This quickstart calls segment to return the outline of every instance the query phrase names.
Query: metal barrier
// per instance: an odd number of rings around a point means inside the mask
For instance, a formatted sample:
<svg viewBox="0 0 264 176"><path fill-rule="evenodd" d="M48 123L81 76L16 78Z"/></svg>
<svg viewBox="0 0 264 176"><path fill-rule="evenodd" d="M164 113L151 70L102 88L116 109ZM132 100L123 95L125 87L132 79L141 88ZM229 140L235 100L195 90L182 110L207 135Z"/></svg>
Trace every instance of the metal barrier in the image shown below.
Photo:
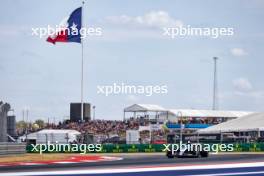
<svg viewBox="0 0 264 176"><path fill-rule="evenodd" d="M1 143L0 144L0 155L4 155L17 154L21 154L26 153L26 144L13 143L3 142Z"/></svg>

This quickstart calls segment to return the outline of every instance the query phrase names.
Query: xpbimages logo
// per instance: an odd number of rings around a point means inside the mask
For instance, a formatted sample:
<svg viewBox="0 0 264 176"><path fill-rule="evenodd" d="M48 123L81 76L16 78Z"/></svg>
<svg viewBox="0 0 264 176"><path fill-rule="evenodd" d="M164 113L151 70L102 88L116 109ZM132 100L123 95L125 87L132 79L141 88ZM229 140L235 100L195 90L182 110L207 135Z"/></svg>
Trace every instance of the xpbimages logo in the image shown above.
<svg viewBox="0 0 264 176"><path fill-rule="evenodd" d="M31 152L39 153L41 154L45 152L66 152L74 152L72 153L80 152L80 154L85 154L88 152L100 152L102 149L102 145L100 144L61 144L56 141L56 143L52 143L49 141L48 140L47 144L31 144L31 148L32 146Z"/></svg>
<svg viewBox="0 0 264 176"><path fill-rule="evenodd" d="M55 27L48 25L45 27L39 27L31 28L32 32L32 36L36 36L40 38L42 38L48 36L60 35L77 36L81 36L81 38L85 38L88 36L102 36L102 28L100 27L83 27L78 30L77 25L73 23L70 27L64 27L56 25Z"/></svg>
<svg viewBox="0 0 264 176"><path fill-rule="evenodd" d="M216 39L222 36L233 36L234 34L234 28L230 27L212 27L214 28L206 27L192 27L189 25L185 26L173 27L164 27L163 30L163 36L165 36L173 39L177 37L196 36L205 36L210 37L214 39Z"/></svg>
<svg viewBox="0 0 264 176"><path fill-rule="evenodd" d="M230 152L234 151L234 144L218 144L194 143L190 143L189 141L186 143L182 143L182 142L174 144L163 144L164 149L162 150L165 152L170 152L173 154L177 153L178 152L194 152L201 151L212 152L216 154L216 153L221 152Z"/></svg>
<svg viewBox="0 0 264 176"><path fill-rule="evenodd" d="M97 88L97 92L98 94L102 94L106 96L120 94L142 94L147 96L151 96L154 94L167 94L168 92L168 86L166 85L128 85L124 83L119 84L115 83L112 84L114 85L98 85Z"/></svg>

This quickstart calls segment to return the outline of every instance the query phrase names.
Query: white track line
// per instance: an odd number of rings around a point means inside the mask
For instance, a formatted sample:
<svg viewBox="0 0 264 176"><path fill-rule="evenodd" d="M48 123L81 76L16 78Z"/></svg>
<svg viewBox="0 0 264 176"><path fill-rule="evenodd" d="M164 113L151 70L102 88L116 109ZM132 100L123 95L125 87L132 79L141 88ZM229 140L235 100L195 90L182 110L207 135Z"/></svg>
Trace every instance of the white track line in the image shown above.
<svg viewBox="0 0 264 176"><path fill-rule="evenodd" d="M80 174L87 174L87 175L91 174L95 174L116 173L127 173L140 172L161 171L185 170L192 170L210 169L214 169L235 168L239 168L244 167L244 168L264 166L264 162L256 162L252 163L243 163L223 164L202 165L197 165L179 166L153 167L140 168L140 167L129 168L119 169L115 169L111 168L107 169L88 169L80 170L54 171L31 172L16 172L10 173L12 172L6 173L1 173L1 176L15 176L26 175L30 176L35 175L59 175Z"/></svg>
<svg viewBox="0 0 264 176"><path fill-rule="evenodd" d="M19 163L19 165L45 165L45 163Z"/></svg>

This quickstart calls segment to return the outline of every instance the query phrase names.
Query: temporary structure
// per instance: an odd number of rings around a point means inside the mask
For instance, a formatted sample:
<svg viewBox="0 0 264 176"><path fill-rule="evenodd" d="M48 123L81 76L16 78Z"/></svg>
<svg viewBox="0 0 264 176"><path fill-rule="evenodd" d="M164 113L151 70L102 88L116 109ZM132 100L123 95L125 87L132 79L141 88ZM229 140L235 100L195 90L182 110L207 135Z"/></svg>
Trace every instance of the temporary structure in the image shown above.
<svg viewBox="0 0 264 176"><path fill-rule="evenodd" d="M209 127L205 129L202 129L197 132L201 133L214 133L233 132L237 132L256 131L264 131L264 113L253 113L239 118L222 123L214 126Z"/></svg>

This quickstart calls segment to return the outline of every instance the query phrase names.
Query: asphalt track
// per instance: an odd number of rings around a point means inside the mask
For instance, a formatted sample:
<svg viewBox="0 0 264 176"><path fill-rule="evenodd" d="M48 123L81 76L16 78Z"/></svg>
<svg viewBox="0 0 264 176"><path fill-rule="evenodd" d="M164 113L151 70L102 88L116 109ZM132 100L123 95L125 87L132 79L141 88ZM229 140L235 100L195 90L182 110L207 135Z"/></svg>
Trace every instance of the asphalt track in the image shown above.
<svg viewBox="0 0 264 176"><path fill-rule="evenodd" d="M0 167L0 173L9 173L11 176L13 172L19 175L20 172L23 176L27 172L32 172L39 173L35 175L51 175L45 173L52 172L59 172L53 175L64 175L67 173L73 176L79 175L98 175L102 176L106 175L131 176L138 176L149 175L153 176L164 175L217 175L230 175L231 172L234 175L264 175L264 165L255 165L253 164L250 168L247 163L251 163L264 162L264 154L223 154L211 155L207 158L179 158L169 159L162 154L153 154L149 155L135 154L129 155L121 155L124 160L112 161L108 161L89 163L84 163L43 165L17 166L12 166ZM245 162L244 166L232 167L232 164L240 164ZM107 170L113 173L106 173L101 172L97 173L97 171L101 171L103 170ZM216 166L224 165L222 164L229 165L228 167L224 167L214 168ZM111 170L119 169L121 173L114 173ZM133 168L135 172L125 172ZM208 166L213 165L215 166L208 169ZM160 170L154 170L158 168L164 168ZM126 170L121 172L120 169L124 169ZM94 174L91 174L91 171L95 171ZM183 169L185 166L190 168ZM142 169L142 172L136 172ZM169 169L163 169L167 167ZM82 172L76 172L78 171L84 171ZM205 165L206 167L202 169ZM116 156L120 157L120 155Z"/></svg>

